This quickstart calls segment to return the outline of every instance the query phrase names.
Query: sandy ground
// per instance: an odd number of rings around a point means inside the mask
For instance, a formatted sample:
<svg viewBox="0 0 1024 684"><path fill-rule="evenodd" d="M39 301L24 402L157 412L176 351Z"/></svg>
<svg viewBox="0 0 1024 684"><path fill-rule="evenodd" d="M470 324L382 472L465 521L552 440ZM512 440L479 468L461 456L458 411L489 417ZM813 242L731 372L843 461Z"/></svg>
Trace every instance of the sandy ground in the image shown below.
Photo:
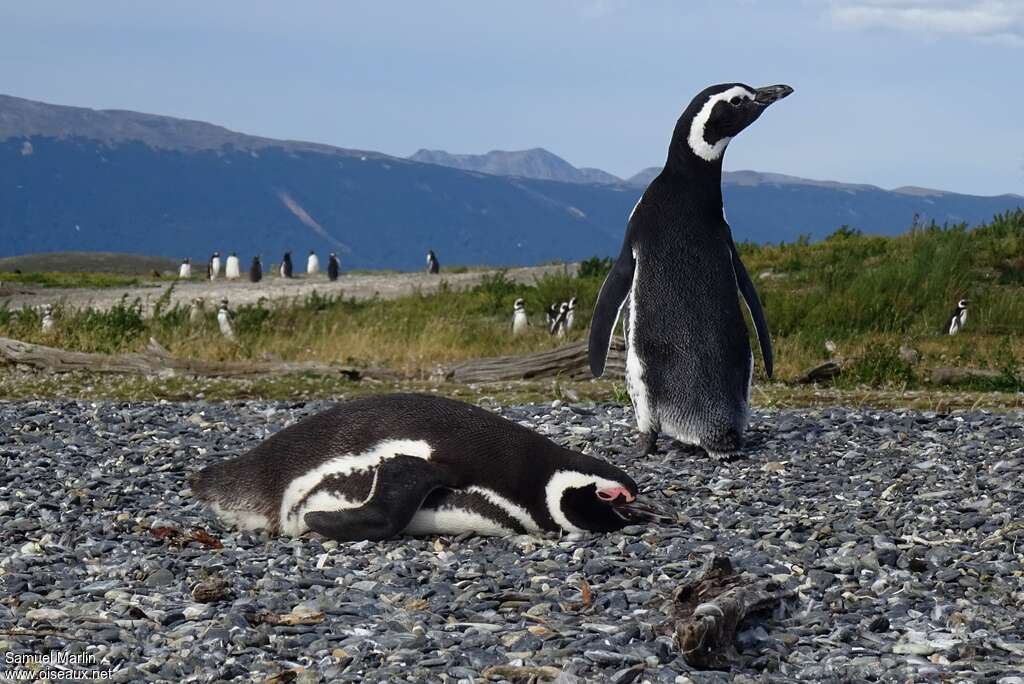
<svg viewBox="0 0 1024 684"><path fill-rule="evenodd" d="M176 282L171 298L173 303L189 304L193 298L202 297L208 302L216 302L226 297L233 306L256 303L261 297L271 300L303 298L314 292L319 294L367 299L375 297L390 299L410 294L418 290L425 293L435 292L444 281L453 289L464 289L478 284L484 276L495 271L478 271L474 272L432 275L424 273L343 274L336 282L330 282L324 274L307 278L302 274L290 280L267 275L258 285L245 280L233 281L224 280ZM158 300L172 281L168 280L166 284L104 289L80 288L27 288L19 285L15 290L0 289L0 304L16 309L26 306L36 307L48 304L60 304L76 308L109 309L126 295L130 299L139 298L147 311ZM576 271L576 264L515 268L507 270L506 277L517 282L533 284L534 280L548 274Z"/></svg>

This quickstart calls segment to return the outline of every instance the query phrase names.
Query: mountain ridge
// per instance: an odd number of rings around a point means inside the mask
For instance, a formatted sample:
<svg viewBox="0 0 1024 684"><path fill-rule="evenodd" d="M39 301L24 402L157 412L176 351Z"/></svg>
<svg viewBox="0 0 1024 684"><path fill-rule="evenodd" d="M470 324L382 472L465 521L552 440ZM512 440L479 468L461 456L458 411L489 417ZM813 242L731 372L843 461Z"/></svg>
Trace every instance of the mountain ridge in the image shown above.
<svg viewBox="0 0 1024 684"><path fill-rule="evenodd" d="M627 218L642 190L598 169L578 169L546 149L491 155L491 168L549 176L542 178L467 170L374 152L252 136L202 122L117 110L91 110L0 96L0 256L54 251L132 251L171 257L237 251L243 257L258 253L270 262L287 250L303 254L309 249L340 252L345 268L421 269L426 249L436 250L443 264L512 265L574 260L619 252ZM791 241L804 234L820 239L844 224L870 233L893 234L907 230L915 213L924 221L977 224L1023 203L1018 196L988 198L912 189L897 193L868 186L853 186L749 171L729 174L724 185L728 213L735 239L765 242ZM459 163L481 163L470 154Z"/></svg>

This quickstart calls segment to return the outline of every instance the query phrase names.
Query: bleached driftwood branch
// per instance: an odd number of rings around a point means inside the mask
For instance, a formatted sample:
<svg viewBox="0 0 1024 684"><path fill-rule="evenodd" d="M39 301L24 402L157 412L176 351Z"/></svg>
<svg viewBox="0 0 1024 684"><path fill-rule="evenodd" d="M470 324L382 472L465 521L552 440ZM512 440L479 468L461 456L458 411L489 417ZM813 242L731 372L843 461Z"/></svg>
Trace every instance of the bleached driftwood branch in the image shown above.
<svg viewBox="0 0 1024 684"><path fill-rule="evenodd" d="M352 367L309 362L259 361L210 361L175 357L152 338L146 352L111 355L71 351L0 337L0 365L21 365L53 372L67 372L79 370L103 373L138 374L175 374L214 377L253 377L302 373L331 376L342 376L356 381L365 374Z"/></svg>

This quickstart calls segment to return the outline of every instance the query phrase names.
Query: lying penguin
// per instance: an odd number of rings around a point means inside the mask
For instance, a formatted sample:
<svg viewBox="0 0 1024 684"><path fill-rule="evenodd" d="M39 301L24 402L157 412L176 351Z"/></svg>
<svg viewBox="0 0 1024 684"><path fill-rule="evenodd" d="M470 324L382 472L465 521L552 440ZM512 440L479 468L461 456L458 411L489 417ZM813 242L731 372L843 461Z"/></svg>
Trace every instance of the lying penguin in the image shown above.
<svg viewBox="0 0 1024 684"><path fill-rule="evenodd" d="M417 394L396 394L351 400L285 428L242 456L211 465L191 477L192 491L226 522L240 527L298 536L310 530L340 541L381 540L400 534L520 534L547 531L614 531L630 524L667 519L637 502L638 486L625 472L606 462L560 446L533 431L480 408L454 400Z"/></svg>

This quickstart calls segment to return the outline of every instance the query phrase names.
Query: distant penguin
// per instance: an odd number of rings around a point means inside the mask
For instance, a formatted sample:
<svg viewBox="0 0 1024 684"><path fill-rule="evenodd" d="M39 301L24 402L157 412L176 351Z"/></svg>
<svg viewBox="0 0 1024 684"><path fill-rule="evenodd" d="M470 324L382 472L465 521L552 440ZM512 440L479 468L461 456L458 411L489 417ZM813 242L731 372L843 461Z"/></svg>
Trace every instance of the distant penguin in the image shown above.
<svg viewBox="0 0 1024 684"><path fill-rule="evenodd" d="M208 264L208 277L210 280L214 280L220 275L221 263L219 252L214 252Z"/></svg>
<svg viewBox="0 0 1024 684"><path fill-rule="evenodd" d="M571 297L567 305L568 306L566 314L564 327L565 331L570 331L573 327L575 318L576 306L576 297Z"/></svg>
<svg viewBox="0 0 1024 684"><path fill-rule="evenodd" d="M55 321L52 312L52 306L48 304L43 306L42 310L41 329L44 334L52 333L55 327Z"/></svg>
<svg viewBox="0 0 1024 684"><path fill-rule="evenodd" d="M189 313L189 321L194 324L199 322L202 320L205 310L205 299L201 297L192 298Z"/></svg>
<svg viewBox="0 0 1024 684"><path fill-rule="evenodd" d="M622 313L627 348L626 380L645 454L653 451L660 431L680 441L701 446L712 455L732 454L740 449L748 419L753 359L736 289L742 293L756 330L768 377L772 376L772 353L767 324L755 288L741 261L724 215L721 180L723 154L730 140L759 117L770 104L789 95L793 89L783 84L756 89L739 83L710 86L695 97L677 121L663 170L649 185L631 213L622 250L604 282L596 304L589 339L589 361L594 376L602 376L614 329Z"/></svg>
<svg viewBox="0 0 1024 684"><path fill-rule="evenodd" d="M236 280L240 278L240 265L239 260L235 252L231 252L229 256L227 257L225 267L225 277L229 280Z"/></svg>
<svg viewBox="0 0 1024 684"><path fill-rule="evenodd" d="M558 305L554 303L547 307L546 312L546 319L547 325L550 330L558 316L559 310Z"/></svg>
<svg viewBox="0 0 1024 684"><path fill-rule="evenodd" d="M401 394L362 398L342 403L279 431L246 454L208 466L190 478L193 493L227 523L246 529L265 529L272 534L298 536L309 530L339 541L382 540L402 533L414 535L475 533L495 536L543 532L605 532L666 519L656 511L637 502L638 486L624 471L602 460L563 447L527 428L472 405L436 396Z"/></svg>
<svg viewBox="0 0 1024 684"><path fill-rule="evenodd" d="M293 272L292 261L290 252L286 252L283 257L282 262L280 266L279 273L282 278L292 278Z"/></svg>
<svg viewBox="0 0 1024 684"><path fill-rule="evenodd" d="M440 265L438 260L433 250L428 250L426 259L427 263L427 269L428 273L435 274L439 273Z"/></svg>
<svg viewBox="0 0 1024 684"><path fill-rule="evenodd" d="M825 349L829 357L834 357L836 353L838 348L834 341L830 340L826 340L824 344Z"/></svg>
<svg viewBox="0 0 1024 684"><path fill-rule="evenodd" d="M513 335L519 335L525 333L529 324L524 301L521 297L514 301L512 328Z"/></svg>
<svg viewBox="0 0 1024 684"><path fill-rule="evenodd" d="M338 279L340 272L340 263L335 253L331 252L329 259L327 271L329 280L333 282Z"/></svg>
<svg viewBox="0 0 1024 684"><path fill-rule="evenodd" d="M556 335L559 337L564 337L566 332L566 322L568 314L569 306L568 302L562 302L559 308L559 310L549 330L551 335Z"/></svg>
<svg viewBox="0 0 1024 684"><path fill-rule="evenodd" d="M307 259L307 267L306 269L307 275L313 276L319 274L319 261L317 256L313 250L311 250Z"/></svg>
<svg viewBox="0 0 1024 684"><path fill-rule="evenodd" d="M956 335L963 329L967 319L967 307L970 300L962 299L958 301L956 308L948 320L947 327L947 331L949 335Z"/></svg>
<svg viewBox="0 0 1024 684"><path fill-rule="evenodd" d="M261 281L263 274L261 261L259 256L254 256L249 271L249 278L252 283L257 283Z"/></svg>
<svg viewBox="0 0 1024 684"><path fill-rule="evenodd" d="M179 279L187 279L191 277L191 263L190 258L185 258L180 265L178 275Z"/></svg>
<svg viewBox="0 0 1024 684"><path fill-rule="evenodd" d="M235 335L232 323L233 321L233 315L228 307L228 300L224 299L221 303L217 317L219 329L223 336L232 340Z"/></svg>

